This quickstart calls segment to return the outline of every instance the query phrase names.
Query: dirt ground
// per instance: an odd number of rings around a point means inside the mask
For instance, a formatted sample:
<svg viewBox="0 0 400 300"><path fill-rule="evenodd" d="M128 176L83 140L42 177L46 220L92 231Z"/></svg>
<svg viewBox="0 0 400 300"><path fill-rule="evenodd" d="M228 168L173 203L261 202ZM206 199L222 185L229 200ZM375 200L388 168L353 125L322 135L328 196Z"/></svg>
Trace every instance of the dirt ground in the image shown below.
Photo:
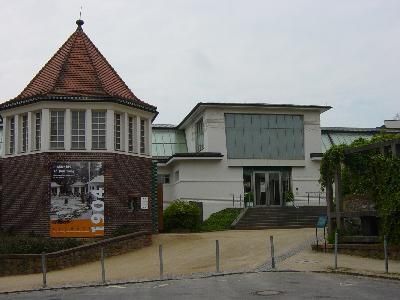
<svg viewBox="0 0 400 300"><path fill-rule="evenodd" d="M159 278L159 256L158 249L159 245L163 244L164 270L164 277L186 275L193 273L215 272L215 240L219 240L220 248L220 271L242 271L253 270L270 261L270 235L274 235L275 252L276 258L291 251L293 255L282 261L278 259L277 270L318 271L327 271L333 267L334 258L332 253L315 253L310 250L292 251L313 238L316 232L312 229L294 229L239 231L229 231L188 234L167 234L153 235L153 246L133 251L122 255L107 258L105 262L106 276L106 281L127 281ZM48 287L75 285L81 285L101 282L101 267L100 262L93 262L61 270L49 272L47 278ZM384 264L383 260L364 258L346 255L338 255L338 265L341 271L358 272L369 274L384 274ZM42 274L33 274L5 277L0 277L0 292L40 288L42 283ZM393 277L400 277L400 262L389 261L389 270Z"/></svg>
<svg viewBox="0 0 400 300"><path fill-rule="evenodd" d="M105 262L106 276L107 281L146 279L159 278L159 257L158 250L159 244L163 244L164 270L165 276L172 275L180 275L201 272L215 272L215 240L219 240L220 246L220 271L236 271L251 270L266 262L270 256L270 248L269 239L270 235L274 235L275 251L276 255L283 253L311 238L314 233L314 229L303 229L289 230L281 229L279 230L235 231L226 231L205 233L183 234L164 234L154 235L152 246L118 256L107 258ZM75 285L101 282L101 267L99 262L93 262L61 270L49 272L47 278L47 286ZM40 288L42 281L42 274L33 274L5 277L0 277L0 291L8 291L25 289Z"/></svg>

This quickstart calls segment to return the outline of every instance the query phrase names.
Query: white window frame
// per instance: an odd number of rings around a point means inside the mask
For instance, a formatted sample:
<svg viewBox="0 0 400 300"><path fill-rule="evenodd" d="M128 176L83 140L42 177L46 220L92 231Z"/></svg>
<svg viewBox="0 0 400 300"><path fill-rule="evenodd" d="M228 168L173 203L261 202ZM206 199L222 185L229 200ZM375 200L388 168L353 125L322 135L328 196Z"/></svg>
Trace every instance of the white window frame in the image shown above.
<svg viewBox="0 0 400 300"><path fill-rule="evenodd" d="M26 114L22 114L24 115L21 115L21 130L22 136L21 134L22 139L21 152L24 153L28 151L28 132L29 128L28 121L28 115Z"/></svg>
<svg viewBox="0 0 400 300"><path fill-rule="evenodd" d="M42 116L41 112L35 112L35 150L38 151L41 149L41 124Z"/></svg>
<svg viewBox="0 0 400 300"><path fill-rule="evenodd" d="M195 151L197 152L201 152L204 148L204 127L203 118L202 118L196 122L195 125Z"/></svg>
<svg viewBox="0 0 400 300"><path fill-rule="evenodd" d="M100 111L92 110L92 117L91 121L92 125L92 149L95 150L106 150L107 144L106 138L107 115L106 111ZM99 121L101 117L97 114L103 114L104 116L104 123ZM104 140L104 146L99 145L101 144L100 139L103 138ZM104 125L104 129L99 129L100 125Z"/></svg>
<svg viewBox="0 0 400 300"><path fill-rule="evenodd" d="M114 149L117 151L121 151L121 120L122 116L121 114L116 112L114 115Z"/></svg>
<svg viewBox="0 0 400 300"><path fill-rule="evenodd" d="M133 153L134 151L134 127L135 118L132 116L128 116L128 151L129 153Z"/></svg>
<svg viewBox="0 0 400 300"><path fill-rule="evenodd" d="M63 110L54 110L50 111L50 149L53 150L64 150L65 148L65 111ZM56 124L52 123L54 118L56 120ZM51 127L55 124L56 128ZM55 134L53 134L53 129L55 130Z"/></svg>
<svg viewBox="0 0 400 300"><path fill-rule="evenodd" d="M146 134L146 128L147 120L141 118L140 121L140 154L146 154L147 149L146 142L147 139Z"/></svg>
<svg viewBox="0 0 400 300"><path fill-rule="evenodd" d="M75 110L71 111L71 149L76 150L85 150L86 148L86 111L82 110ZM74 115L76 115L76 119L74 121ZM83 124L81 121L82 116L83 118ZM73 122L75 121L76 123Z"/></svg>
<svg viewBox="0 0 400 300"><path fill-rule="evenodd" d="M15 143L16 145L15 136L15 116L11 116L10 118L9 125L9 142L8 153L10 154L14 154L15 152Z"/></svg>

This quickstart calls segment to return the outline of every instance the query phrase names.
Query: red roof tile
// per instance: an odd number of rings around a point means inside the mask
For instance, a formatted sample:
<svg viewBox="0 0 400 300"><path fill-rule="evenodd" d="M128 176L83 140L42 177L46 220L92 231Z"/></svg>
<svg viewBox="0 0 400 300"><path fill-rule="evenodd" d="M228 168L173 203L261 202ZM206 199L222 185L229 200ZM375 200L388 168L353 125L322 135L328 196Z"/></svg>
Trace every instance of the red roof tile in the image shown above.
<svg viewBox="0 0 400 300"><path fill-rule="evenodd" d="M119 100L124 103L142 108L146 110L156 111L156 107L148 104L137 98L84 32L81 27L82 21L79 25L77 21L78 27L75 31L31 81L23 91L15 98L0 105L0 109L4 109L17 105L22 105L26 102L29 103L32 98L39 98L44 97L48 99L53 97L83 97L87 100L91 98L99 99L103 98L108 99L110 98Z"/></svg>

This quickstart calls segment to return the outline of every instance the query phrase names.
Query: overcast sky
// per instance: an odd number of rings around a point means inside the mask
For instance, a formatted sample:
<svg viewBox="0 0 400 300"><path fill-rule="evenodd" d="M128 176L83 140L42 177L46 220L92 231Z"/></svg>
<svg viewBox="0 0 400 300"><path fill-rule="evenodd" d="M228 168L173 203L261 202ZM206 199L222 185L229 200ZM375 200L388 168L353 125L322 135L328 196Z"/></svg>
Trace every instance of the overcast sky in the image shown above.
<svg viewBox="0 0 400 300"><path fill-rule="evenodd" d="M255 102L329 105L334 108L321 116L322 126L376 127L382 125L384 119L391 119L400 109L400 1L381 0L305 1L301 0L247 1L218 0L110 1L89 0L71 1L12 1L0 0L0 102L17 96L33 77L76 28L75 22L79 15L80 6L83 6L82 18L85 22L83 29L132 90L140 99L158 107L159 115L155 123L179 123L197 102Z"/></svg>

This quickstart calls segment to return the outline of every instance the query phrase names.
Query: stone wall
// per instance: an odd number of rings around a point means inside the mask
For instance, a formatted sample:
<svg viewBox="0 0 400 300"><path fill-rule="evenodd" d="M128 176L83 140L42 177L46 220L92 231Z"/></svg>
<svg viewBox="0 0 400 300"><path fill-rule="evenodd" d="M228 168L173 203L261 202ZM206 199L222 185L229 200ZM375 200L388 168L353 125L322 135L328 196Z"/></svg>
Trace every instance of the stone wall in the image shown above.
<svg viewBox="0 0 400 300"><path fill-rule="evenodd" d="M357 256L374 258L383 259L384 257L384 249L382 244L338 244L338 253L341 254L355 255ZM388 255L389 259L394 260L400 260L400 246L388 246ZM324 251L324 243L320 243L317 249L316 245L312 245L312 249L316 251ZM326 252L334 252L334 244L327 244Z"/></svg>
<svg viewBox="0 0 400 300"><path fill-rule="evenodd" d="M50 207L50 197L51 163L66 161L103 161L105 173L105 236L111 236L114 230L123 225L127 225L137 231L152 231L151 204L152 160L148 158L112 153L82 152L53 152L24 155L13 157L6 157L1 160L1 180L2 186L0 206L0 229L5 230L11 230L16 233L25 234L33 233L45 236L50 236L50 221L49 217ZM142 196L149 197L149 209L130 211L128 205L128 199L133 198L139 201Z"/></svg>
<svg viewBox="0 0 400 300"><path fill-rule="evenodd" d="M151 232L137 232L131 234L102 240L69 249L46 254L47 267L47 271L61 269L93 261L99 260L102 246L106 257L122 254L130 251L134 249L138 249L146 246L150 246L152 242ZM9 254L7 255L0 255L0 276L36 273L42 272L41 261L41 254Z"/></svg>

